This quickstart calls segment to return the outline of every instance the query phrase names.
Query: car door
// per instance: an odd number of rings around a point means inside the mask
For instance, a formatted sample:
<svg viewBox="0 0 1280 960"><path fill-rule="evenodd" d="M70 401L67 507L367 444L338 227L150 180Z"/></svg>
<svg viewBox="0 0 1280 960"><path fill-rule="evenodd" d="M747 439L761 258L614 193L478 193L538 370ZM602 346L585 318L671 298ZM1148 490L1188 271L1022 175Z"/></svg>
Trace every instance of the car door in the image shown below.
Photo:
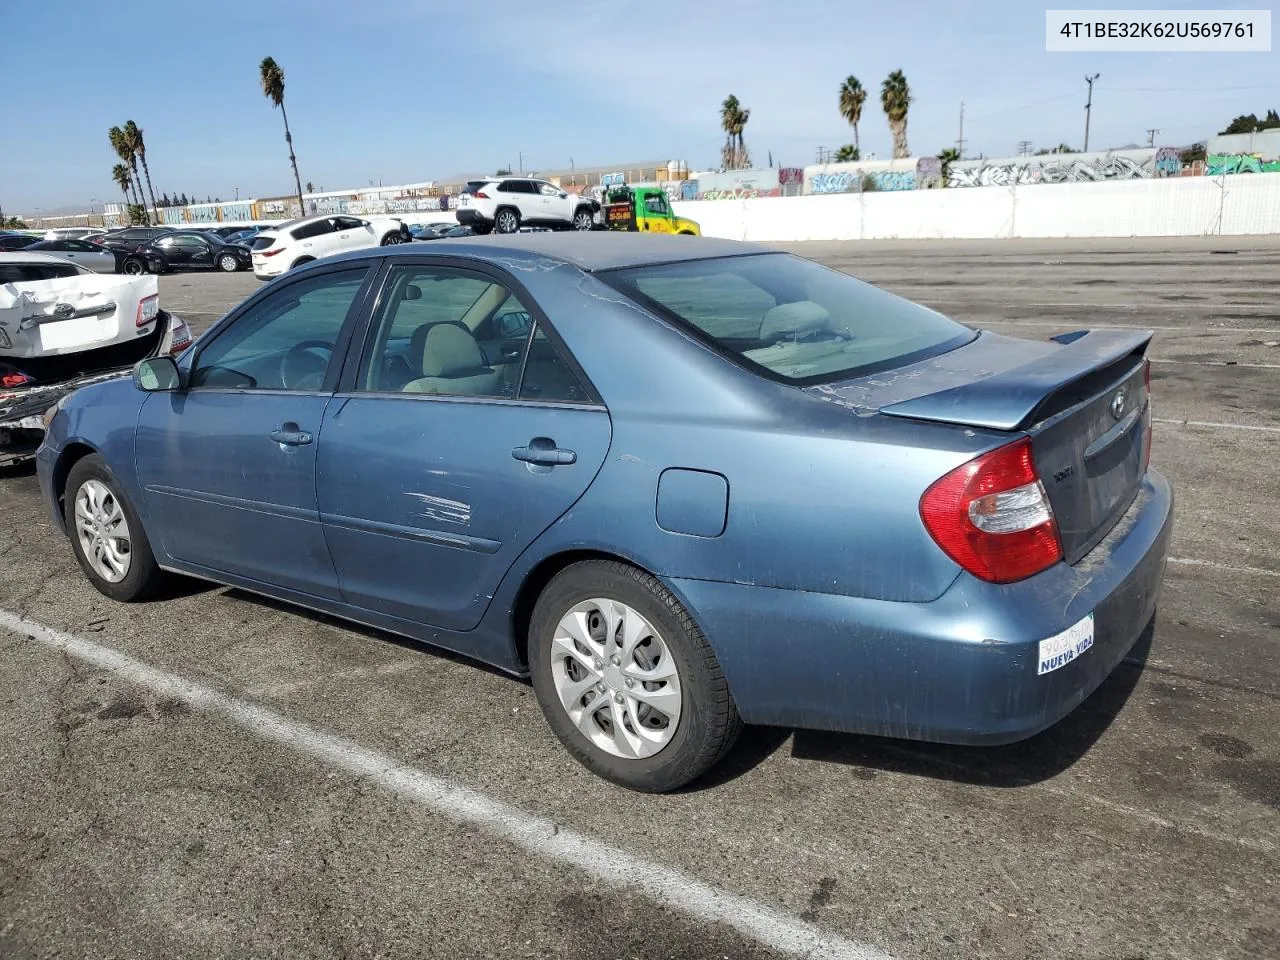
<svg viewBox="0 0 1280 960"><path fill-rule="evenodd" d="M135 446L137 471L154 526L167 553L186 565L336 600L337 578L318 519L315 482L316 443L371 267L346 264L301 278L278 281L205 336L190 365L185 390L150 394L139 413Z"/></svg>
<svg viewBox="0 0 1280 960"><path fill-rule="evenodd" d="M539 191L541 211L538 218L542 223L559 225L570 223L572 219L569 207L570 201L567 194L558 187L548 182L535 181L535 185Z"/></svg>
<svg viewBox="0 0 1280 960"><path fill-rule="evenodd" d="M645 229L651 232L672 233L671 208L664 193L653 191L645 194L643 200L643 209Z"/></svg>
<svg viewBox="0 0 1280 960"><path fill-rule="evenodd" d="M194 270L208 270L214 267L214 248L211 242L203 237L192 235L186 235L179 238L179 247L184 257L184 268Z"/></svg>
<svg viewBox="0 0 1280 960"><path fill-rule="evenodd" d="M365 220L352 217L340 216L333 218L337 240L335 244L336 249L346 250L377 245L372 224Z"/></svg>
<svg viewBox="0 0 1280 960"><path fill-rule="evenodd" d="M609 415L548 333L545 322L512 279L499 272L417 261L390 268L366 337L361 364L346 371L338 394L325 412L318 453L317 486L321 519L346 602L389 616L451 630L475 628L512 561L585 492L607 455L611 434ZM493 323L500 309L510 313L513 296L536 321L513 356L485 357L474 331L511 327ZM549 344L556 358L525 374L526 356L544 355Z"/></svg>
<svg viewBox="0 0 1280 960"><path fill-rule="evenodd" d="M83 266L96 272L103 273L111 273L115 271L116 263L115 255L96 244L81 240L68 240L64 242L67 248L67 256Z"/></svg>

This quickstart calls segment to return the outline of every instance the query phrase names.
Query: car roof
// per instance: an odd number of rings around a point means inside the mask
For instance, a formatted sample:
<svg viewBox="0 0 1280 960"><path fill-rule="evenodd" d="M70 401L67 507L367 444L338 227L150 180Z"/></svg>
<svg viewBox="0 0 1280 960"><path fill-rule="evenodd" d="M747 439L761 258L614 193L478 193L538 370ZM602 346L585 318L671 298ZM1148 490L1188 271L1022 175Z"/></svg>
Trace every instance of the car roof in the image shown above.
<svg viewBox="0 0 1280 960"><path fill-rule="evenodd" d="M736 241L701 237L604 231L567 231L473 237L453 242L434 241L428 250L417 244L365 249L324 259L329 262L339 259L353 260L373 256L453 255L489 261L555 259L589 272L656 264L779 252L769 247Z"/></svg>

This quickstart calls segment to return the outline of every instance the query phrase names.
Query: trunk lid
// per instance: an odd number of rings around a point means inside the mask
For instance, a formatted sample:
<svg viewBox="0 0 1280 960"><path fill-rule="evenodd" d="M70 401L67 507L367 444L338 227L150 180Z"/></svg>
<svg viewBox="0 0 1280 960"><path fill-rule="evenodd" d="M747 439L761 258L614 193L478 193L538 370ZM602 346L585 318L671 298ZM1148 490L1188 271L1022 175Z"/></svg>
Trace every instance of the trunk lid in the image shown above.
<svg viewBox="0 0 1280 960"><path fill-rule="evenodd" d="M1132 502L1145 472L1150 413L1145 377L1145 354L1151 331L1077 331L1044 343L981 333L974 341L954 351L899 370L844 383L808 388L816 395L859 412L1004 432L1020 432L1031 436L1035 464L1057 519L1066 562L1077 563L1102 539Z"/></svg>

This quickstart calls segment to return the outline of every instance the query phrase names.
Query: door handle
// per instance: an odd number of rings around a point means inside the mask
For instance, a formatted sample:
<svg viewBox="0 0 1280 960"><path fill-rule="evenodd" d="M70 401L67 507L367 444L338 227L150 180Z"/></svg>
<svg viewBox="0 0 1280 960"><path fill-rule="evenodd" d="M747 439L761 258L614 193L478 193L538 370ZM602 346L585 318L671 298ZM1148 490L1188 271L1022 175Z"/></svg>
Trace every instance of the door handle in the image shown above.
<svg viewBox="0 0 1280 960"><path fill-rule="evenodd" d="M539 437L532 440L528 446L513 448L512 453L513 458L524 463L549 466L562 465L569 465L575 463L577 458L575 451L558 448L552 439Z"/></svg>
<svg viewBox="0 0 1280 960"><path fill-rule="evenodd" d="M270 437L275 442L286 445L295 446L310 444L313 440L312 434L301 430L296 423L288 422L271 432Z"/></svg>

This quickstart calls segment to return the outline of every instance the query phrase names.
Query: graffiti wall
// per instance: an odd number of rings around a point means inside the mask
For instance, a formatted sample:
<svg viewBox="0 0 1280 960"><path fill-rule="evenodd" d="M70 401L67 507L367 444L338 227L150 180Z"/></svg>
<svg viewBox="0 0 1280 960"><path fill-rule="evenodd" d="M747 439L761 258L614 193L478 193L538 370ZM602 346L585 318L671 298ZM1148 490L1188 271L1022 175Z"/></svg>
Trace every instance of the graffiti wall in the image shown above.
<svg viewBox="0 0 1280 960"><path fill-rule="evenodd" d="M1220 176L1230 174L1280 172L1280 158L1265 159L1259 154L1208 154L1205 163L1205 173L1209 176Z"/></svg>
<svg viewBox="0 0 1280 960"><path fill-rule="evenodd" d="M872 191L899 191L937 184L941 172L936 158L904 158L884 161L862 161L813 165L803 168L803 193L808 194L833 194Z"/></svg>
<svg viewBox="0 0 1280 960"><path fill-rule="evenodd" d="M1181 167L1178 148L1163 147L1095 153L1056 154L956 161L950 165L946 187L1003 186L1045 183L1059 183L1158 178L1179 175Z"/></svg>
<svg viewBox="0 0 1280 960"><path fill-rule="evenodd" d="M695 183L694 199L706 200L749 199L781 196L779 172L775 167L750 170L733 171L700 175L696 181L685 181Z"/></svg>

